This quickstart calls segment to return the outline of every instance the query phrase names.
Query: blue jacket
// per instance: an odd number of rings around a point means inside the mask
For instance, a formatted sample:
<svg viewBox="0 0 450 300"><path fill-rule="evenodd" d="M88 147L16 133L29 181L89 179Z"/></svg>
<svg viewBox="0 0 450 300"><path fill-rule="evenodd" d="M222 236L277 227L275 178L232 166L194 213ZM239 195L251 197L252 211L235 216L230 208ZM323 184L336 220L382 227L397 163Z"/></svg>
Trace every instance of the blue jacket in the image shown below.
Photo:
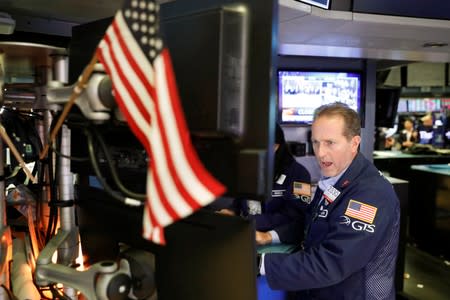
<svg viewBox="0 0 450 300"><path fill-rule="evenodd" d="M255 228L259 231L267 231L284 224L290 223L299 218L303 220L305 203L311 203L311 180L310 175L306 168L294 160L284 171L282 175L274 182L272 192L272 198L263 207L263 214L248 217L255 219Z"/></svg>
<svg viewBox="0 0 450 300"><path fill-rule="evenodd" d="M322 192L318 189L311 204L305 207L306 223L292 223L277 231L281 240L291 242L302 236L298 231L306 230L303 250L290 254L265 254L264 265L269 286L273 289L296 291L300 299L334 299L395 299L395 289L394 282L399 233L400 211L398 199L392 186L367 159L359 154L334 186L332 202L322 199Z"/></svg>

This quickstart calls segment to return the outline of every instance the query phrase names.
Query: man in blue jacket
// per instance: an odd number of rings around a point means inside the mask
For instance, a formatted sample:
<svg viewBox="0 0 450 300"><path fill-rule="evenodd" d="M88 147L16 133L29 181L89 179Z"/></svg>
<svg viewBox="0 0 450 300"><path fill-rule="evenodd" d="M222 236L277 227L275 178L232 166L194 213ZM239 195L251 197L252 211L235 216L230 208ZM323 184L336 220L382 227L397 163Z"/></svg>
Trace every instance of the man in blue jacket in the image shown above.
<svg viewBox="0 0 450 300"><path fill-rule="evenodd" d="M261 245L278 240L289 243L297 241L304 235L302 250L291 254L265 254L260 259L260 272L267 277L267 281L272 289L295 291L299 299L395 299L394 279L398 244L400 211L398 199L391 185L372 164L359 153L360 135L360 120L358 114L343 103L332 103L316 109L312 130L312 141L316 158L321 170L322 176L312 202L304 205L306 221L299 220L270 232L257 232L257 240Z"/></svg>

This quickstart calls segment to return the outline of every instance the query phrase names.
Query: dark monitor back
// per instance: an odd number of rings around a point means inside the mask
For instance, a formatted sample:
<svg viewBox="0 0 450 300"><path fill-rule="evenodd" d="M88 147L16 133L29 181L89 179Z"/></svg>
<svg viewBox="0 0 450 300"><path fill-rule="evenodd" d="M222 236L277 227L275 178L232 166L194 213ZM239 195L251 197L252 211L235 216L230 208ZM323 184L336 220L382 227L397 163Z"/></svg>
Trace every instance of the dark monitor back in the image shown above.
<svg viewBox="0 0 450 300"><path fill-rule="evenodd" d="M211 299L218 300L245 300L256 299L256 264L253 225L247 221L237 218L224 218L203 211L195 214L188 218L169 227L166 231L167 245L163 251L158 255L157 262L158 300L167 300L180 299L187 300Z"/></svg>
<svg viewBox="0 0 450 300"><path fill-rule="evenodd" d="M227 187L227 196L249 195L254 199L270 199L272 180L272 166L273 154L269 145L273 143L275 122L276 82L270 71L277 58L274 35L278 17L276 0L262 3L258 0L245 0L236 5L224 0L210 0L206 1L186 0L168 2L161 6L161 29L172 57L181 100L194 145L206 169ZM73 27L71 44L69 51L69 83L74 83L90 59L112 19L110 18ZM73 142L72 149L81 144ZM85 174L90 170L82 170ZM72 164L73 169L77 163Z"/></svg>
<svg viewBox="0 0 450 300"><path fill-rule="evenodd" d="M247 14L228 6L220 6L215 8L181 16L165 18L161 20L162 32L171 54L178 89L185 117L192 136L192 141L203 164L219 181L226 185L228 195L236 195L238 173L237 158L239 147L234 139L243 133L244 116L246 56L246 39ZM69 83L75 82L95 51L98 44L113 19L108 18L73 27L69 55ZM93 173L86 164L75 162L71 166L73 172ZM130 144L126 141L133 139L125 136L130 133L121 134L121 138L114 142L115 146L125 148ZM123 151L118 152L111 148L113 156L123 156ZM81 151L76 146L72 150L73 154ZM76 141L72 138L72 145L83 145ZM120 131L118 127L109 130Z"/></svg>
<svg viewBox="0 0 450 300"><path fill-rule="evenodd" d="M178 87L190 130L239 136L243 135L245 100L248 41L248 11L241 7L223 5L218 7L203 10L198 12L169 17L162 19L162 27L165 41L171 52L171 56L177 80Z"/></svg>
<svg viewBox="0 0 450 300"><path fill-rule="evenodd" d="M253 223L238 217L224 216L211 211L203 210L198 211L192 215L165 228L166 246L159 246L143 239L141 235L142 229L142 209L128 207L112 200L101 190L84 186L78 188L77 213L83 254L88 257L89 265L103 260L114 260L119 254L119 244L123 243L131 247L150 251L155 254L156 274L156 286L158 293L158 300L174 300L178 299L189 300L241 300L249 300L256 299L256 259L255 233Z"/></svg>
<svg viewBox="0 0 450 300"><path fill-rule="evenodd" d="M400 88L390 88L385 87L381 88L376 88L376 100L375 123L375 127L385 127L390 128L394 127L395 121L397 114L397 110L400 97Z"/></svg>

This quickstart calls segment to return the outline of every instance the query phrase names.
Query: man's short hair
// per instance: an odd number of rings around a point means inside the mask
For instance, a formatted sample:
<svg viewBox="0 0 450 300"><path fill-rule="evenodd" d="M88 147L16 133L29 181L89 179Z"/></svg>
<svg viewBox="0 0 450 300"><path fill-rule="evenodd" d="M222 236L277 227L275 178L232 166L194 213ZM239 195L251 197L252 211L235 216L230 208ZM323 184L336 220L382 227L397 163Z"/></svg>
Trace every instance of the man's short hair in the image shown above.
<svg viewBox="0 0 450 300"><path fill-rule="evenodd" d="M344 135L349 139L355 136L361 136L361 121L358 112L351 108L347 104L340 102L335 102L333 103L326 104L317 108L314 113L314 121L320 117L326 116L328 117L339 116L344 119Z"/></svg>

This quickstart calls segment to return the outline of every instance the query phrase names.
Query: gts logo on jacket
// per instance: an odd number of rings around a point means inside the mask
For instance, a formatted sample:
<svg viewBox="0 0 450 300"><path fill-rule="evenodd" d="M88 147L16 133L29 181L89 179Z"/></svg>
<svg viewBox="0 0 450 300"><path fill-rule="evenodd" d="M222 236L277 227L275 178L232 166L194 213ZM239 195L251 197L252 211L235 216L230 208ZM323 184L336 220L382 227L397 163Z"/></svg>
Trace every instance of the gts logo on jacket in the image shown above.
<svg viewBox="0 0 450 300"><path fill-rule="evenodd" d="M347 216L340 216L340 219L339 224L345 225L347 226L351 226L353 230L358 231L365 231L370 233L374 233L375 231L375 225L371 224L368 224L357 220L353 221Z"/></svg>

